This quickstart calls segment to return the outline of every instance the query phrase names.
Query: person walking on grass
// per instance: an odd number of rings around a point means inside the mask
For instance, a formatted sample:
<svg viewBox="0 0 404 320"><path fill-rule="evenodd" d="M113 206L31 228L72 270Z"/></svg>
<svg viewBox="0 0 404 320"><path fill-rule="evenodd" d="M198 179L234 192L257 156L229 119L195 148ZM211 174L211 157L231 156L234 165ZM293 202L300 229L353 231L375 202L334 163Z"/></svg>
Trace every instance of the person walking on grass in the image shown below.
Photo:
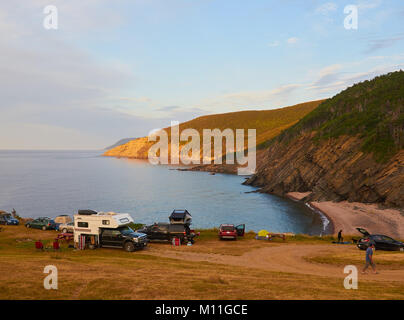
<svg viewBox="0 0 404 320"><path fill-rule="evenodd" d="M366 264L362 271L362 274L365 274L367 269L369 266L369 264L372 268L374 273L377 274L376 267L373 261L373 255L375 247L374 243L372 242L366 250Z"/></svg>
<svg viewBox="0 0 404 320"><path fill-rule="evenodd" d="M341 229L338 233L338 243L342 243L343 242L342 231Z"/></svg>

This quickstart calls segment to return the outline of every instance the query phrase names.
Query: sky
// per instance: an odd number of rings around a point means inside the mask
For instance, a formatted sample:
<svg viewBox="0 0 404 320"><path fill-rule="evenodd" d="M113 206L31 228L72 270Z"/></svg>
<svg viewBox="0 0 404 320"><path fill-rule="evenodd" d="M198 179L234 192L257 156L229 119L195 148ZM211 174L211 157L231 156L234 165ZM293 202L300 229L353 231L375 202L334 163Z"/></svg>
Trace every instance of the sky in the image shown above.
<svg viewBox="0 0 404 320"><path fill-rule="evenodd" d="M404 0L339 0L331 1L309 0L107 0L0 0L0 149L101 149L122 138L146 136L153 129L169 126L171 121L186 121L202 115L245 110L267 110L318 99L329 98L355 83L395 70L404 69ZM348 15L343 9L348 5L355 5L358 10L358 29L345 29L344 21ZM46 29L43 23L47 16L43 9L49 5L55 5L58 16L58 29Z"/></svg>

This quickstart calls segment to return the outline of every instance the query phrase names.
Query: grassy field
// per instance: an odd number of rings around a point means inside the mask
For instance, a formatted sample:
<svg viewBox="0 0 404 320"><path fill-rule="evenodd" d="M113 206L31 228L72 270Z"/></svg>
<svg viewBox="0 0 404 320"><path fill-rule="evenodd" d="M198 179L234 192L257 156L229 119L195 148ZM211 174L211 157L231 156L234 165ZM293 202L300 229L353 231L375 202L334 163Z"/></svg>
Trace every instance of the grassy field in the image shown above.
<svg viewBox="0 0 404 320"><path fill-rule="evenodd" d="M273 242L255 240L252 232L237 241L218 241L215 230L203 230L200 237L192 247L183 246L175 247L165 243L153 243L145 250L129 253L119 249L103 249L78 251L63 245L59 252L49 251L38 252L34 247L34 240L42 239L49 246L56 235L56 231L44 231L28 229L22 226L5 226L0 233L0 299L404 299L404 274L398 268L403 265L404 253L377 253L375 258L381 271L380 275L368 275L368 278L359 278L359 290L346 290L343 286L344 275L339 264L361 264L363 253L352 246L331 246L328 238L302 236L290 237L285 241L278 239ZM44 290L43 281L46 275L42 271L46 265L55 265L58 269L58 290Z"/></svg>

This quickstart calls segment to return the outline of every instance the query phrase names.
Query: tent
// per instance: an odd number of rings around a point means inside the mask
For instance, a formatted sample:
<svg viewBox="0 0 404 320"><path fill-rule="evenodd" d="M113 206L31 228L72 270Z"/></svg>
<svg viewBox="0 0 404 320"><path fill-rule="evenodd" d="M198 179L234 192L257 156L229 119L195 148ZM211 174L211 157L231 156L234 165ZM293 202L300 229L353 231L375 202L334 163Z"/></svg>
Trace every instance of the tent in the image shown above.
<svg viewBox="0 0 404 320"><path fill-rule="evenodd" d="M183 210L174 210L169 217L169 220L171 224L186 224L190 225L192 221L192 217L190 213L185 209Z"/></svg>
<svg viewBox="0 0 404 320"><path fill-rule="evenodd" d="M258 233L258 237L266 237L269 233L268 231L263 229L262 231L261 229Z"/></svg>

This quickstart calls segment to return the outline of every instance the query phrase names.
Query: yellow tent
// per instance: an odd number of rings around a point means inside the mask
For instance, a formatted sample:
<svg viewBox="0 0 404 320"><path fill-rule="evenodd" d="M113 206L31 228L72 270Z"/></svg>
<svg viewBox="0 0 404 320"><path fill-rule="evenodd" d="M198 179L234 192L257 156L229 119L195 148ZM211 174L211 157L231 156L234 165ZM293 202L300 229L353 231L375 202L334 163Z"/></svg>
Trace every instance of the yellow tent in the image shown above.
<svg viewBox="0 0 404 320"><path fill-rule="evenodd" d="M266 230L261 230L258 232L258 236L261 237L265 237L270 233Z"/></svg>

